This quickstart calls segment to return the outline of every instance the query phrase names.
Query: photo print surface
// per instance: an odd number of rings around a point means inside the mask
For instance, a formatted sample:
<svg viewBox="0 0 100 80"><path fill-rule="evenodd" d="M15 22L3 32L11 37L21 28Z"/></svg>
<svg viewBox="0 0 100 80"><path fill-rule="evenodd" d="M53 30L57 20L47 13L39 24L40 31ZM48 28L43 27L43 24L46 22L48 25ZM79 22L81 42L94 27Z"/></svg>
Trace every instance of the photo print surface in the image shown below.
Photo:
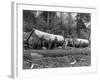
<svg viewBox="0 0 100 80"><path fill-rule="evenodd" d="M46 11L33 10L23 10L23 35L22 33L23 39L23 69L36 69L51 68L55 68L72 67L76 67L91 66L91 13L67 12Z"/></svg>

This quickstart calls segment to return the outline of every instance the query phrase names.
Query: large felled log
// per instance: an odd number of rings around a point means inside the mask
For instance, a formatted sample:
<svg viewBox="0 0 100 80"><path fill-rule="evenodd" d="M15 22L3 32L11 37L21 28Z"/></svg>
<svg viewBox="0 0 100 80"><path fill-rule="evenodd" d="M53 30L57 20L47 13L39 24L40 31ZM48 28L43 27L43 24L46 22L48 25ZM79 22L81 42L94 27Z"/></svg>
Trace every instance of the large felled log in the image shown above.
<svg viewBox="0 0 100 80"><path fill-rule="evenodd" d="M90 48L83 48L81 49L77 48L74 48L65 50L61 49L57 50L59 49L54 50L56 49L52 50L24 50L24 55L31 54L29 53L33 54L31 53L37 53L41 55L43 55L43 57L60 57L58 56L62 57L61 56L74 55L90 55L91 51L90 53Z"/></svg>
<svg viewBox="0 0 100 80"><path fill-rule="evenodd" d="M43 35L46 40L51 40L49 39L54 40L55 40L56 37L58 41L64 41L64 37L60 35L51 34L46 32L45 32L35 29L34 33L41 38Z"/></svg>

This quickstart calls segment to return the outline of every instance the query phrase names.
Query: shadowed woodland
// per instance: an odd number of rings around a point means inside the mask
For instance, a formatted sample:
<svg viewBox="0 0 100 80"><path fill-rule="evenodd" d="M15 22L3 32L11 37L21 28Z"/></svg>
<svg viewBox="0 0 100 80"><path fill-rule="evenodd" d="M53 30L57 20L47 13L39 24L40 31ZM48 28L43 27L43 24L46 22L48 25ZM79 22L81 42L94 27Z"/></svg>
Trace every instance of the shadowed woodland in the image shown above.
<svg viewBox="0 0 100 80"><path fill-rule="evenodd" d="M90 28L91 24L90 26L91 20L90 18L91 14L89 13L82 13L66 12L57 12L41 11L37 11L23 10L23 31L26 32L30 32L33 28L46 32L54 34L58 34L63 36L66 37L70 36L71 38L76 37L76 38L89 39L90 37Z"/></svg>

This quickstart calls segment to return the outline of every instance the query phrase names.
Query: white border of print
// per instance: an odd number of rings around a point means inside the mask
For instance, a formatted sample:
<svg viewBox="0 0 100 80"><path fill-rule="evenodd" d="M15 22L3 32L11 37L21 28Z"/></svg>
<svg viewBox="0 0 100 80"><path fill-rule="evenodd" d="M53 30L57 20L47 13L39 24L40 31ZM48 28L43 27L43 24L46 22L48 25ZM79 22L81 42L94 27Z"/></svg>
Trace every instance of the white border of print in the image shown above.
<svg viewBox="0 0 100 80"><path fill-rule="evenodd" d="M95 43L96 39L95 35L96 31L96 28L94 27L98 27L96 25L96 8L93 8L89 7L91 8L81 7L66 6L48 5L41 5L29 3L24 3L12 2L12 57L11 55L12 59L12 65L11 65L12 67L11 76L15 78L19 78L36 77L52 76L59 75L63 75L77 73L89 73L96 72L97 66L96 61L97 63L96 59L96 55L98 54L95 53L96 47ZM91 51L91 66L85 67L80 67L60 68L44 69L37 69L31 70L33 69L27 70L23 70L23 57L22 59L23 52L23 48L22 43L23 39L22 35L23 27L23 9L26 10L35 10L52 11L57 11L66 12L70 12L91 13L91 41L92 39L91 46L92 46Z"/></svg>

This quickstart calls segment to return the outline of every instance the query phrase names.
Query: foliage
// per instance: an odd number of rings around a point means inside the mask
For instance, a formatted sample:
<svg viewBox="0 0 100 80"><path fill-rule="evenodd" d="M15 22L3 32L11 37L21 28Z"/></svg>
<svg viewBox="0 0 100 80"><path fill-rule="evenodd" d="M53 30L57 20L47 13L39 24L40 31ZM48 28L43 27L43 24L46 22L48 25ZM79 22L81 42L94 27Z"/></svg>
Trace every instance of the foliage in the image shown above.
<svg viewBox="0 0 100 80"><path fill-rule="evenodd" d="M41 11L41 12L36 18L36 12L40 12L39 11L23 10L23 31L25 32L29 32L33 29L32 28L38 29L42 31L54 34L64 35L62 36L67 37L69 34L72 38L75 37L87 39L89 38L90 31L90 29L91 31L90 26L88 30L85 24L85 23L89 23L91 21L91 17L90 13L76 13L78 15L74 17L71 15L75 13L73 13L67 12L65 14L61 12L59 17L58 15L57 17L57 12L51 12L45 11Z"/></svg>

